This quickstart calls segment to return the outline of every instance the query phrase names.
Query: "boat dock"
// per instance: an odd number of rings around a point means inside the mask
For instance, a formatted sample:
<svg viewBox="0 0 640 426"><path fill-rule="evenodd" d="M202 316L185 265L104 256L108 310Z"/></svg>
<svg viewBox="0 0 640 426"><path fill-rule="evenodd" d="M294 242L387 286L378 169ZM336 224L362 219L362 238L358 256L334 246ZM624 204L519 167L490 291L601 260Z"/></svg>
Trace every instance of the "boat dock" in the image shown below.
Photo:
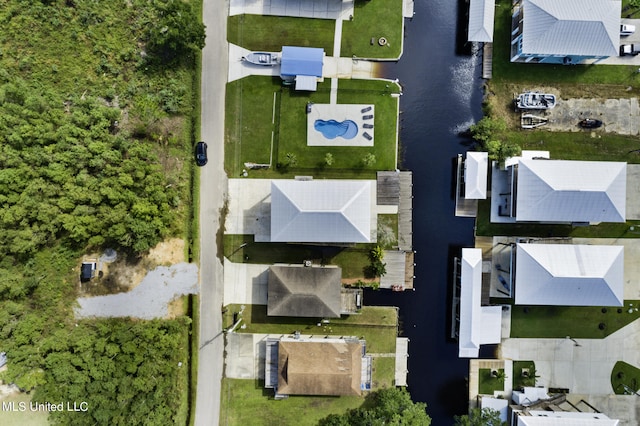
<svg viewBox="0 0 640 426"><path fill-rule="evenodd" d="M377 173L377 204L381 206L396 206L398 218L397 240L397 250L385 250L385 260L387 272L381 279L380 287L401 291L413 288L414 270L414 254L412 244L412 201L413 197L412 190L412 171L382 171Z"/></svg>
<svg viewBox="0 0 640 426"><path fill-rule="evenodd" d="M493 43L484 43L483 48L482 74L482 79L492 79L492 65Z"/></svg>
<svg viewBox="0 0 640 426"><path fill-rule="evenodd" d="M394 386L407 386L407 375L408 373L407 360L409 356L408 353L408 347L409 339L407 338L400 337L396 338L395 367L395 377Z"/></svg>
<svg viewBox="0 0 640 426"><path fill-rule="evenodd" d="M456 175L456 190L455 215L458 217L476 217L477 213L478 199L466 199L463 195L463 157L460 153L457 158Z"/></svg>

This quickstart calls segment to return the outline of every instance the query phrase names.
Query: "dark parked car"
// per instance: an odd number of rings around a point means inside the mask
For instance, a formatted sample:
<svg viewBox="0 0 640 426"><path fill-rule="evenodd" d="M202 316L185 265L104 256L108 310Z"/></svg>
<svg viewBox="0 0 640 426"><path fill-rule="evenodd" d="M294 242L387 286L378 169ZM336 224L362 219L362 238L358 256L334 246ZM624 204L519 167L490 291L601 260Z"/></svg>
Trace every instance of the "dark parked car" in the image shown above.
<svg viewBox="0 0 640 426"><path fill-rule="evenodd" d="M590 129L598 128L602 126L602 121L600 120L589 118L587 118L582 120L578 123L581 128Z"/></svg>
<svg viewBox="0 0 640 426"><path fill-rule="evenodd" d="M196 163L198 166L202 166L206 165L208 160L207 153L207 145L205 142L201 141L196 144L195 151L195 157Z"/></svg>

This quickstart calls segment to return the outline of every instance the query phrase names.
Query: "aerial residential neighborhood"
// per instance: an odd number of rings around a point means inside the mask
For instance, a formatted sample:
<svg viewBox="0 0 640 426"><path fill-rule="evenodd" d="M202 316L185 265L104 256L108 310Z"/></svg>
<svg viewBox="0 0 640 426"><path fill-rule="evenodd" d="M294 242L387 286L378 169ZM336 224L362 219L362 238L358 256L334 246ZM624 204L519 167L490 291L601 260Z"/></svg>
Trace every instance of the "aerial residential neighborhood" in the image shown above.
<svg viewBox="0 0 640 426"><path fill-rule="evenodd" d="M454 2L399 0L197 0L6 1L0 12L0 254L0 425L372 425L637 425L640 421L640 112L640 3L635 0L462 0Z"/></svg>

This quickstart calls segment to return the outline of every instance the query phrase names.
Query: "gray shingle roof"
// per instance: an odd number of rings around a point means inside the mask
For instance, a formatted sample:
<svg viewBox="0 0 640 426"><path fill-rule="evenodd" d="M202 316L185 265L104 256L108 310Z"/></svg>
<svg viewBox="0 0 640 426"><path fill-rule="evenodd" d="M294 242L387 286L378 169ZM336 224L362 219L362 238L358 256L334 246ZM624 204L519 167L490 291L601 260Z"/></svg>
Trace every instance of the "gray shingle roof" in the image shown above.
<svg viewBox="0 0 640 426"><path fill-rule="evenodd" d="M329 318L340 317L341 305L341 268L335 267L305 267L301 265L274 265L269 268L267 312L269 316L279 316Z"/></svg>

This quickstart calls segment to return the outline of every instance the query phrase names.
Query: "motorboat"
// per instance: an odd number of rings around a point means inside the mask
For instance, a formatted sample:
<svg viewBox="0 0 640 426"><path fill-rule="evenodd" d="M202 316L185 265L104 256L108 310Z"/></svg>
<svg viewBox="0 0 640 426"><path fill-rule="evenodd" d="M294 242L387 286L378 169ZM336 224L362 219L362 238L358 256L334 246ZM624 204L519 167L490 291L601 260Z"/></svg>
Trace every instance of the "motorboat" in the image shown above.
<svg viewBox="0 0 640 426"><path fill-rule="evenodd" d="M521 128L526 129L531 129L539 127L544 125L548 123L548 119L544 117L537 116L532 114L521 114Z"/></svg>
<svg viewBox="0 0 640 426"><path fill-rule="evenodd" d="M252 52L241 58L250 63L257 65L267 66L271 66L275 65L279 63L279 57L276 53L266 52Z"/></svg>
<svg viewBox="0 0 640 426"><path fill-rule="evenodd" d="M550 109L556 106L556 99L555 95L551 94L540 93L540 92L529 91L518 95L515 101L517 109L522 109L539 110Z"/></svg>
<svg viewBox="0 0 640 426"><path fill-rule="evenodd" d="M595 119L589 118L588 118L581 120L578 124L581 128L588 129L593 129L601 127L603 123L601 122L603 121Z"/></svg>

